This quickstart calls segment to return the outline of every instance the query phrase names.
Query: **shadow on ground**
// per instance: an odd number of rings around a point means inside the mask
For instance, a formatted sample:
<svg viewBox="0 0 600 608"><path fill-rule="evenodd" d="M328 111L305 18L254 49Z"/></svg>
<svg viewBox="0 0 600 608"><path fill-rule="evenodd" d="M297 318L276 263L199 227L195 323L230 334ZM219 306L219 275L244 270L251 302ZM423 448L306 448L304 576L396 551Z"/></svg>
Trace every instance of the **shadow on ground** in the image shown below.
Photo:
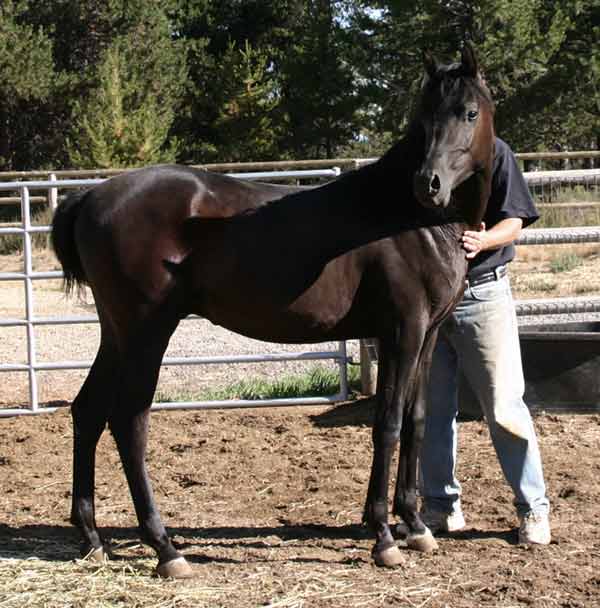
<svg viewBox="0 0 600 608"><path fill-rule="evenodd" d="M349 402L345 402L321 413L312 415L309 417L315 426L326 428L344 426L372 426L375 408L375 401L374 397L364 397L355 401Z"/></svg>

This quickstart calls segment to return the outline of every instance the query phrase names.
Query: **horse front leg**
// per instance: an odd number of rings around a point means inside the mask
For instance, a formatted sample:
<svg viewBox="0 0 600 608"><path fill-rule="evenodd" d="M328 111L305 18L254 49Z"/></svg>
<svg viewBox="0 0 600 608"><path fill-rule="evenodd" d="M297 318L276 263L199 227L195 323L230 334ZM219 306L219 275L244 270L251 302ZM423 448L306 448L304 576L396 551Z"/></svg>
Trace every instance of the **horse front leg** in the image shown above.
<svg viewBox="0 0 600 608"><path fill-rule="evenodd" d="M376 399L376 412L372 435L373 443L373 460L366 503L363 518L375 534L375 544L372 553L376 565L390 567L396 566L403 562L402 554L395 542L388 523L388 492L391 461L400 437L405 386L406 373L403 373L402 354L397 345L381 340L380 345L378 380Z"/></svg>
<svg viewBox="0 0 600 608"><path fill-rule="evenodd" d="M401 517L406 525L408 532L406 539L407 546L412 549L424 552L431 552L438 548L437 543L430 531L422 521L417 508L417 481L418 459L424 434L426 411L426 397L432 353L437 337L437 330L430 333L427 337L421 354L414 394L410 400L405 410L401 433L400 452L398 466L398 472L393 505L393 513Z"/></svg>

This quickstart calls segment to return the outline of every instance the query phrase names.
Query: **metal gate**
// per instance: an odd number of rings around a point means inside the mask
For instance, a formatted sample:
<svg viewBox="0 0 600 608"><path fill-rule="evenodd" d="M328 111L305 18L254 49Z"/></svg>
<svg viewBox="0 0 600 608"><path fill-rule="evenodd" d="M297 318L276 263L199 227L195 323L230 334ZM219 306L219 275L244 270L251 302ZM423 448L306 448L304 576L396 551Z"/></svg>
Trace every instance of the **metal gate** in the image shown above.
<svg viewBox="0 0 600 608"><path fill-rule="evenodd" d="M97 323L99 319L95 315L71 317L37 317L34 312L33 281L44 279L61 279L64 275L59 271L37 272L32 269L32 235L38 233L50 233L50 226L33 226L31 220L30 190L49 190L49 201L57 201L57 189L88 187L104 181L100 179L85 180L37 181L0 183L0 191L19 191L21 207L21 227L0 227L0 235L20 235L23 239L23 272L0 273L0 281L23 280L25 287L25 317L18 319L0 318L0 327L26 327L27 363L0 363L0 372L28 372L29 408L0 408L0 417L54 412L57 408L40 406L37 373L41 371L87 369L91 367L91 361L72 361L38 362L36 350L36 327L44 325L55 325ZM333 360L338 365L340 388L336 394L327 396L254 400L198 401L163 403L153 403L153 409L194 409L256 407L326 404L346 400L348 396L347 365L349 361L346 349L346 342L337 342L337 349L294 353L290 352L248 355L237 355L218 357L165 357L162 364L171 366L248 363L256 362ZM262 172L229 175L244 179L284 179L331 178L341 174L338 168L320 170L300 171ZM200 317L190 316L189 321Z"/></svg>

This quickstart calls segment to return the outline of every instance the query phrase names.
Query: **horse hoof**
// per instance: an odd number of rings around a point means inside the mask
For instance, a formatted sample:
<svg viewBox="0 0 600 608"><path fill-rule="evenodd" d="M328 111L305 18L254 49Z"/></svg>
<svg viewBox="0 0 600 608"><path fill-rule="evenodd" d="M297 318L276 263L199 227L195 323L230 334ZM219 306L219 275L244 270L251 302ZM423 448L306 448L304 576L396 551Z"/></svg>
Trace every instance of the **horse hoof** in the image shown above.
<svg viewBox="0 0 600 608"><path fill-rule="evenodd" d="M372 554L375 564L380 567L387 567L392 568L404 563L404 558L401 551L396 545L393 545L380 551L374 550Z"/></svg>
<svg viewBox="0 0 600 608"><path fill-rule="evenodd" d="M110 556L108 551L102 546L97 548L92 548L84 555L82 559L86 561L98 562L100 563L104 562L109 561Z"/></svg>
<svg viewBox="0 0 600 608"><path fill-rule="evenodd" d="M193 570L184 557L178 557L162 564L159 564L156 569L156 574L162 578L172 578L183 579L192 578L194 574Z"/></svg>
<svg viewBox="0 0 600 608"><path fill-rule="evenodd" d="M429 529L426 529L426 532L421 534L410 534L406 537L406 541L408 548L418 551L426 553L432 552L438 549L438 545L437 542Z"/></svg>

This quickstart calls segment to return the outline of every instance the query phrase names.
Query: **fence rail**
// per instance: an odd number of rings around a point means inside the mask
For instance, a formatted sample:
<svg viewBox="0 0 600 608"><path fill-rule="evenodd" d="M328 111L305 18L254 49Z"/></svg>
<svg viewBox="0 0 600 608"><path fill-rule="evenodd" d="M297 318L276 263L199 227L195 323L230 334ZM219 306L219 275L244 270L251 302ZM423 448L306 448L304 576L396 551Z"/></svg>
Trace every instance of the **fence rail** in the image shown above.
<svg viewBox="0 0 600 608"><path fill-rule="evenodd" d="M375 158L352 159L340 158L326 160L286 161L258 163L225 163L209 165L196 165L197 168L226 173L231 176L251 180L297 180L337 177L343 170L353 169L374 162ZM46 196L30 196L30 203L37 204L47 203L52 210L56 207L58 200L58 183L63 187L75 187L78 183L91 185L109 177L132 170L107 169L102 171L98 170L67 170L50 173L32 171L0 173L0 191L8 194L0 196L0 205L14 205L20 203L20 196L9 195L23 187L47 190ZM597 193L600 187L600 169L573 169L550 171L524 171L524 176L533 194L545 201L554 199L559 185L582 186ZM571 153L528 153L521 156L545 158L580 158L584 155L600 158L600 152L575 152ZM570 202L571 207L588 207L594 202ZM41 187L42 182L48 186Z"/></svg>
<svg viewBox="0 0 600 608"><path fill-rule="evenodd" d="M377 157L357 158L343 158L304 160L274 161L252 162L195 164L190 166L202 169L219 172L226 172L235 171L239 172L258 171L276 172L283 170L296 170L326 168L337 166L345 169L358 167L375 161ZM15 171L0 172L0 181L11 181L30 180L36 177L46 177L50 179L91 178L112 176L136 169L99 168L87 170L76 169L52 170ZM600 150L591 150L589 151L537 152L515 153L518 160L537 161L575 160L588 159L600 159Z"/></svg>
<svg viewBox="0 0 600 608"><path fill-rule="evenodd" d="M516 244L522 245L565 244L600 242L600 226L585 227L559 228L524 229Z"/></svg>
<svg viewBox="0 0 600 608"><path fill-rule="evenodd" d="M336 167L344 169L354 168L377 161L377 157L355 158L342 157L330 159L299 160L229 163L194 164L189 166L204 170L219 172L264 172L275 173L282 171L317 169ZM0 182L31 180L38 178L52 180L61 180L77 178L82 179L90 179L108 177L135 170L136 169L99 168L86 170L78 169L16 171L0 172ZM600 151L544 152L516 153L517 159L531 161L554 161L563 160L600 159Z"/></svg>
<svg viewBox="0 0 600 608"><path fill-rule="evenodd" d="M555 181L571 185L590 184L600 184L600 169L580 169L578 170L539 171L532 171L523 173L529 186L533 186L543 184L548 182Z"/></svg>
<svg viewBox="0 0 600 608"><path fill-rule="evenodd" d="M33 180L5 182L0 181L0 192L16 191L24 187L31 189L48 189L48 197L30 197L30 202L47 202L52 209L56 208L59 188L72 188L89 186L100 183L110 176L105 177L95 177L91 178L81 177L77 179L47 180ZM340 167L329 165L328 168L318 169L291 170L271 172L266 171L240 172L228 173L229 176L246 180L253 181L268 179L269 181L290 180L296 180L334 178L341 174ZM20 203L21 197L0 196L0 204L9 204ZM30 177L36 177L36 173ZM113 175L119 174L110 172Z"/></svg>

